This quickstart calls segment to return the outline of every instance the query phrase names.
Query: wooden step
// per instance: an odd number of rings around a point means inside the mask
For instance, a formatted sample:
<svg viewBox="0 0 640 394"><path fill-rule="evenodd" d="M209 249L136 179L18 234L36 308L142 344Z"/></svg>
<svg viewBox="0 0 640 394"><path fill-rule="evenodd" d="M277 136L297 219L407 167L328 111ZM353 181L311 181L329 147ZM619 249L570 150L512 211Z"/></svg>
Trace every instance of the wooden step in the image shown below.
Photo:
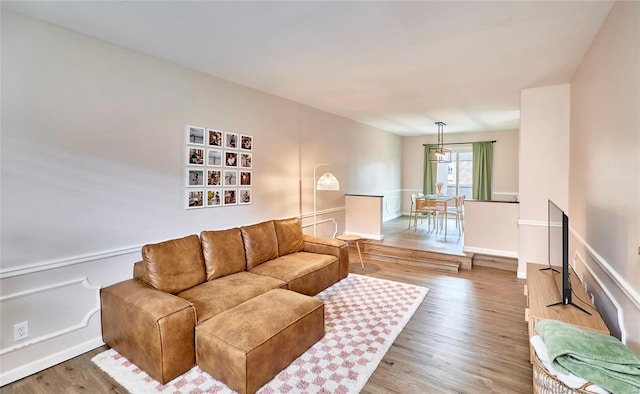
<svg viewBox="0 0 640 394"><path fill-rule="evenodd" d="M480 254L473 254L473 265L494 268L508 271L513 272L517 272L518 266L518 260L515 258L496 256Z"/></svg>
<svg viewBox="0 0 640 394"><path fill-rule="evenodd" d="M471 269L471 257L464 255L448 254L430 251L401 247L384 245L378 243L365 241L363 244L363 254L368 259L377 260L427 268L439 269L451 272L458 272L458 268Z"/></svg>
<svg viewBox="0 0 640 394"><path fill-rule="evenodd" d="M406 258L393 257L381 255L367 255L367 262L374 261L387 262L415 267L424 268L443 271L450 272L459 272L460 263L439 261L434 261L414 260Z"/></svg>

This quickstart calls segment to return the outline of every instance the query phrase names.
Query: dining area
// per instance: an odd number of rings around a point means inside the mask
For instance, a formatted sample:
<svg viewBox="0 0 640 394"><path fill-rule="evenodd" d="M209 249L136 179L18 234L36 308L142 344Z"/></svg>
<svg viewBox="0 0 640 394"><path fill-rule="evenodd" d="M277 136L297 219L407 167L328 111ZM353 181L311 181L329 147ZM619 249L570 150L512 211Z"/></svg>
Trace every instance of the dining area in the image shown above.
<svg viewBox="0 0 640 394"><path fill-rule="evenodd" d="M411 209L409 218L408 229L411 230L412 224L414 232L417 232L419 228L423 229L426 223L426 234L442 234L446 241L449 228L449 222L456 227L459 236L463 234L464 230L464 207L465 195L458 196L439 194L431 194L415 193L411 195Z"/></svg>

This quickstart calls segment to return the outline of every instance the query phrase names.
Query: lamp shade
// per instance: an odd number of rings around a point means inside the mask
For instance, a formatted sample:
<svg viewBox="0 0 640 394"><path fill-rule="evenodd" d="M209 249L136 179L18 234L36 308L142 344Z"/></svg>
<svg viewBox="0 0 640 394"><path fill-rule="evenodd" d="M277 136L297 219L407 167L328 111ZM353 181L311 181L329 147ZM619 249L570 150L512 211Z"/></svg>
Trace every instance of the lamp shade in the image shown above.
<svg viewBox="0 0 640 394"><path fill-rule="evenodd" d="M330 172L328 171L320 177L317 182L316 187L317 190L340 190L339 182L335 176Z"/></svg>
<svg viewBox="0 0 640 394"><path fill-rule="evenodd" d="M430 162L449 163L451 162L451 151L447 149L440 147L430 147L428 151L428 159Z"/></svg>

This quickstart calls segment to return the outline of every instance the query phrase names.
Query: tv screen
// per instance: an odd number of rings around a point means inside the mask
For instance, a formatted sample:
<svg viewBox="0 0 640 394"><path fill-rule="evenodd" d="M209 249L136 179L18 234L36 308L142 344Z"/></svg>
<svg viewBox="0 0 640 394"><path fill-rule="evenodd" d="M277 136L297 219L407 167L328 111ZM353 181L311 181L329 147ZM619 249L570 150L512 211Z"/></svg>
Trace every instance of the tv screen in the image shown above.
<svg viewBox="0 0 640 394"><path fill-rule="evenodd" d="M563 210L549 199L548 204L548 258L549 268L547 268L554 277L554 280L561 298L558 302L549 305L547 306L560 305L572 305L590 315L590 313L572 302L572 291L570 277L568 236L569 228L568 221L568 217Z"/></svg>
<svg viewBox="0 0 640 394"><path fill-rule="evenodd" d="M562 210L550 200L548 202L548 261L550 268L555 269L562 273L566 272L565 267L568 266L568 246L565 240L565 223L568 223L568 218ZM558 285L558 289L562 298L563 305L568 303L567 297L570 297L570 281L564 281L564 277L569 275L561 275ZM565 290L569 290L569 295L565 295Z"/></svg>

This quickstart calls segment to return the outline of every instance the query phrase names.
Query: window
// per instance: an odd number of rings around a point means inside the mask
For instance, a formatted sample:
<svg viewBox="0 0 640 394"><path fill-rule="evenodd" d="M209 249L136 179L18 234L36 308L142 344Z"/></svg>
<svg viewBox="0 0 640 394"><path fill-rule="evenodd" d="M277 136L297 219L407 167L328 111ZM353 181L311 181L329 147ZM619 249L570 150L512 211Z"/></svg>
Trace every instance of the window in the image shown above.
<svg viewBox="0 0 640 394"><path fill-rule="evenodd" d="M451 163L438 163L437 172L437 181L446 185L446 190L442 191L448 195L458 196L465 195L469 200L472 196L472 184L473 180L472 165L472 150L471 146L465 146L451 152Z"/></svg>

